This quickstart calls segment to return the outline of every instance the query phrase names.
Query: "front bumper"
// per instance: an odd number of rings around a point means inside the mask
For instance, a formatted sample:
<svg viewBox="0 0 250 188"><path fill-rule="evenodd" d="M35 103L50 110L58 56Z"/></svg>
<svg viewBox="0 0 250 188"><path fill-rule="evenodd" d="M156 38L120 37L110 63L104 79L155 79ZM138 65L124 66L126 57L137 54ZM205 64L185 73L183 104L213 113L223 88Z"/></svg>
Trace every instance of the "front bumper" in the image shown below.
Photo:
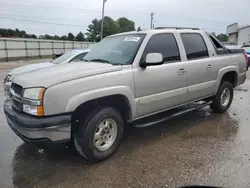
<svg viewBox="0 0 250 188"><path fill-rule="evenodd" d="M39 118L28 115L21 112L18 112L11 107L11 101L7 99L4 104L4 111L6 115L7 121L10 127L20 138L26 142L40 145L44 145L62 143L66 143L70 141L71 135L71 115L60 115L51 117L47 117Z"/></svg>

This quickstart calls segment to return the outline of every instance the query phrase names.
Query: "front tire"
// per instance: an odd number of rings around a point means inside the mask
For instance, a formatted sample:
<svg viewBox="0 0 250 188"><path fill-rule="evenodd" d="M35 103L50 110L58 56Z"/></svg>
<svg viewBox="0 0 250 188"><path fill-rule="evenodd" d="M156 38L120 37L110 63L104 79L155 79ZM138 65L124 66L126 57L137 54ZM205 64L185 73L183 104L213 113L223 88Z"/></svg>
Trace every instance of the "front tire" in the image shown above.
<svg viewBox="0 0 250 188"><path fill-rule="evenodd" d="M213 99L213 103L210 106L213 111L218 113L222 113L226 112L231 105L233 98L234 93L233 89L233 85L229 82L226 81L221 84L217 93L214 97Z"/></svg>
<svg viewBox="0 0 250 188"><path fill-rule="evenodd" d="M107 158L115 152L119 145L123 135L124 125L124 121L122 117L118 111L114 108L110 107L104 107L97 110L92 111L83 121L80 121L80 125L74 136L74 140L75 146L80 155L81 155L87 159L92 162L97 162L103 160Z"/></svg>

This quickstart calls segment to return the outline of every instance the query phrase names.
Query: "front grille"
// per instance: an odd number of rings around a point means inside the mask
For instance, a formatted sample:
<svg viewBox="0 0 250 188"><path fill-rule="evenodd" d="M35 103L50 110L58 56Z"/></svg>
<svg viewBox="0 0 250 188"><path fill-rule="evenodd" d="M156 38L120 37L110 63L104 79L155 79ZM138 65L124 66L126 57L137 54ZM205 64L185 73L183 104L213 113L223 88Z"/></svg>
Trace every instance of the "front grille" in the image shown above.
<svg viewBox="0 0 250 188"><path fill-rule="evenodd" d="M23 92L23 90L22 86L18 85L19 84L12 83L11 86L12 90L13 88L14 93L20 96L22 96Z"/></svg>
<svg viewBox="0 0 250 188"><path fill-rule="evenodd" d="M20 98L23 94L23 90L22 86L18 85L19 84L12 83L11 85L11 89L13 89L15 95L20 96ZM22 103L19 101L18 100L16 97L12 96L11 95L12 106L13 108L19 111L22 111Z"/></svg>
<svg viewBox="0 0 250 188"><path fill-rule="evenodd" d="M12 102L12 107L19 111L22 111L22 103L20 103L20 102L13 99L11 100Z"/></svg>

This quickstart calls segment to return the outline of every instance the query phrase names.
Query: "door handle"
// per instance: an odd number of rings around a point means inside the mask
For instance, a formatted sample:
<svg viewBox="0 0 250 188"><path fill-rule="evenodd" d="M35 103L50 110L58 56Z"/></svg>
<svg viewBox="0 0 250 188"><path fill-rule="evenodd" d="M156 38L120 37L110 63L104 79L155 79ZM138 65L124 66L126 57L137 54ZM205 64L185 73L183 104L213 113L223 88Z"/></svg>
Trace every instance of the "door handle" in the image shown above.
<svg viewBox="0 0 250 188"><path fill-rule="evenodd" d="M180 69L179 68L178 75L184 75L186 72L184 68Z"/></svg>
<svg viewBox="0 0 250 188"><path fill-rule="evenodd" d="M210 65L209 63L206 68L208 70L210 70L212 67L211 63Z"/></svg>

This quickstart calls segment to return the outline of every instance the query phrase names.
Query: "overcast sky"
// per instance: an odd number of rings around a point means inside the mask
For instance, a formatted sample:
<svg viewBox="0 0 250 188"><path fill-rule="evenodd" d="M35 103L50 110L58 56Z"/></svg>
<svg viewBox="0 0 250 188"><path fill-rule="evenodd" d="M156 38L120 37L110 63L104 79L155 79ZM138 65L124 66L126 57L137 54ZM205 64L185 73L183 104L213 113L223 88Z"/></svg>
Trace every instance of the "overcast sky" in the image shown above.
<svg viewBox="0 0 250 188"><path fill-rule="evenodd" d="M250 24L250 18L249 14L250 0L107 0L105 7L105 15L110 16L115 19L122 17L126 17L136 22L136 27L140 26L141 28L146 29L150 27L150 12L155 12L155 26L179 26L198 27L206 30L210 32L214 31L217 33L225 33L227 25L238 21L240 25L245 25ZM101 18L102 0L26 0L22 1L18 0L0 0L0 27L25 30L26 32L36 34L65 35L69 32L76 34L80 31L85 32L92 19L97 18ZM30 22L24 20L33 20L43 22L49 22L66 25L60 25L40 23ZM22 20L14 20L14 19L24 19ZM7 19L8 18L15 18L13 19Z"/></svg>

